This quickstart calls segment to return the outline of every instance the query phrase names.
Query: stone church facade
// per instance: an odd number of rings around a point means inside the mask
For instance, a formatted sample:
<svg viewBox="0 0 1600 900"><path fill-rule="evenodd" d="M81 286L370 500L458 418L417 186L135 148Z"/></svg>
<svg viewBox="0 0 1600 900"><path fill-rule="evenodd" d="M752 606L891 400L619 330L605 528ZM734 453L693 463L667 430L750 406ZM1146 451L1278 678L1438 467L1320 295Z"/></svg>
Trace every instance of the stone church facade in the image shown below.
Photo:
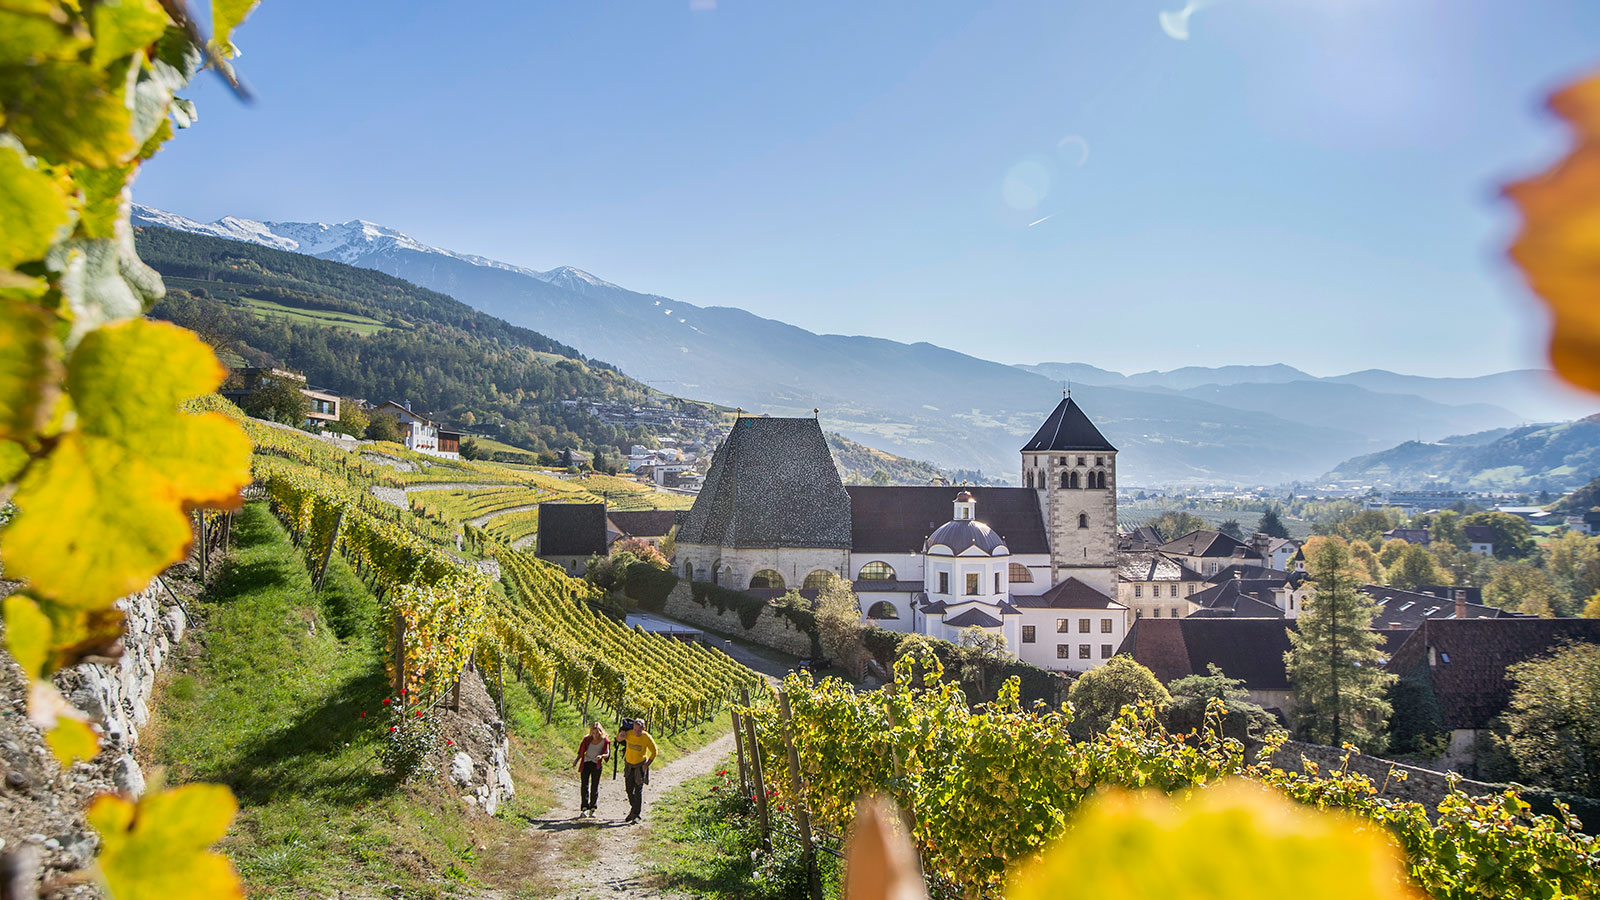
<svg viewBox="0 0 1600 900"><path fill-rule="evenodd" d="M763 595L819 588L831 575L852 580L866 620L885 628L955 640L973 628L1004 636L1009 653L1048 669L1082 672L1104 663L1117 651L1129 627L1129 608L1115 599L1118 565L1115 450L1070 397L1064 397L1021 451L1021 487L843 486L817 419L741 417L716 452L697 501L680 520L675 564L681 577Z"/></svg>

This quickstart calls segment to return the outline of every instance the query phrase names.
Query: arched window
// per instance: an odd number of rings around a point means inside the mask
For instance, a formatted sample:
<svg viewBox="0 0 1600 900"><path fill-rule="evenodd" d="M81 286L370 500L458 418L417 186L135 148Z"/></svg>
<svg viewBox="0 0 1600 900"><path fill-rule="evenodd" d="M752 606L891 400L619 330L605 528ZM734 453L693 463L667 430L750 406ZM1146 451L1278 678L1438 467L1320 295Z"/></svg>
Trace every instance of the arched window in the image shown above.
<svg viewBox="0 0 1600 900"><path fill-rule="evenodd" d="M802 588L808 590L819 590L825 587L832 578L836 577L832 572L825 570L814 570L806 576L803 582Z"/></svg>
<svg viewBox="0 0 1600 900"><path fill-rule="evenodd" d="M1016 562L1010 562L1008 569L1010 583L1014 584L1027 583L1032 583L1034 579L1029 569L1025 566Z"/></svg>
<svg viewBox="0 0 1600 900"><path fill-rule="evenodd" d="M693 581L693 562L686 561L684 565L684 580Z"/></svg>
<svg viewBox="0 0 1600 900"><path fill-rule="evenodd" d="M722 574L722 564L720 558L711 565L711 580L713 584L721 585L723 581Z"/></svg>
<svg viewBox="0 0 1600 900"><path fill-rule="evenodd" d="M891 581L896 579L896 573L889 564L881 561L872 561L864 565L860 570L858 575L858 579L873 581L878 580Z"/></svg>
<svg viewBox="0 0 1600 900"><path fill-rule="evenodd" d="M1034 488L1034 473L1030 470L1025 475L1025 481L1028 488Z"/></svg>
<svg viewBox="0 0 1600 900"><path fill-rule="evenodd" d="M1079 474L1075 471L1062 474L1062 487L1075 489L1080 487L1080 481Z"/></svg>
<svg viewBox="0 0 1600 900"><path fill-rule="evenodd" d="M1103 489L1106 487L1106 473L1103 471L1097 471L1090 474L1090 487L1094 488Z"/></svg>
<svg viewBox="0 0 1600 900"><path fill-rule="evenodd" d="M867 612L867 616L872 619L885 620L896 620L900 618L897 608L890 601L879 601L871 606Z"/></svg>
<svg viewBox="0 0 1600 900"><path fill-rule="evenodd" d="M781 574L774 570L764 569L755 573L752 577L749 584L749 589L756 589L785 590L785 583Z"/></svg>
<svg viewBox="0 0 1600 900"><path fill-rule="evenodd" d="M1078 517L1078 527L1081 529L1085 529L1089 527L1088 515L1080 513Z"/></svg>

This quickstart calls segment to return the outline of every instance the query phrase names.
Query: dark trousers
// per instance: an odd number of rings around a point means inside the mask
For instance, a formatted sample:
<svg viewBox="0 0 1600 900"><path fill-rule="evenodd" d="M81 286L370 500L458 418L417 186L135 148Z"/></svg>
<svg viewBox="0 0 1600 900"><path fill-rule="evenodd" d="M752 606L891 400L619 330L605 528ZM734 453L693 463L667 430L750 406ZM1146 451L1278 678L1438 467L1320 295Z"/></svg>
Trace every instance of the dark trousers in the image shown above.
<svg viewBox="0 0 1600 900"><path fill-rule="evenodd" d="M645 764L626 764L625 785L630 805L629 819L636 819L641 817L644 787L648 780L648 772Z"/></svg>
<svg viewBox="0 0 1600 900"><path fill-rule="evenodd" d="M598 790L602 772L602 767L600 763L586 761L581 764L580 775L580 809L587 810L597 809Z"/></svg>

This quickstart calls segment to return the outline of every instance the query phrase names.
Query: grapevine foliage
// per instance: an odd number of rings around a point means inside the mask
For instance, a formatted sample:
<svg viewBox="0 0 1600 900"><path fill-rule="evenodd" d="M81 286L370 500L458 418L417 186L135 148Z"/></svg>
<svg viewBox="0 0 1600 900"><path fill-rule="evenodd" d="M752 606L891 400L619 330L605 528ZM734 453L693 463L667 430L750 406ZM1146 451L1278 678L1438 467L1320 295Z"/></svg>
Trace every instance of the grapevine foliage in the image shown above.
<svg viewBox="0 0 1600 900"><path fill-rule="evenodd" d="M1592 898L1600 886L1600 850L1569 816L1536 816L1513 792L1476 800L1454 792L1434 809L1385 797L1363 776L1342 772L1302 775L1248 762L1243 744L1222 735L1223 704L1213 702L1205 727L1192 734L1172 734L1162 727L1150 706L1128 707L1104 734L1078 742L1068 733L1071 711L1019 704L1017 679L1008 680L996 702L971 711L958 685L941 680L938 660L928 654L904 657L896 667L896 684L882 691L860 694L839 680L790 675L784 683L793 719L788 727L798 756L803 785L798 795L787 777L767 778L778 804L804 804L816 825L841 833L850 826L858 797L887 794L909 815L912 837L928 872L971 897L997 897L1009 871L1050 853L1047 848L1067 833L1078 834L1083 803L1107 789L1179 792L1245 778L1308 806L1341 810L1357 819L1386 826L1386 842L1403 851L1405 875L1438 900L1490 897ZM784 729L774 703L763 702L745 711L756 722L763 756L770 761L785 759ZM1162 838L1163 853L1174 853L1198 841L1173 835ZM1203 859L1190 854L1190 876L1206 870ZM1109 889L1096 896L1151 896L1109 890L1110 882L1100 882ZM1200 896L1174 889L1175 896Z"/></svg>
<svg viewBox="0 0 1600 900"><path fill-rule="evenodd" d="M176 95L208 58L195 26L181 18L184 6L152 0L0 0L0 335L0 500L15 503L15 513L0 536L7 573L27 584L3 603L7 645L30 679L28 711L63 764L95 754L98 740L83 716L66 703L48 680L53 672L92 654L115 654L123 626L116 599L143 588L162 569L183 558L192 540L187 510L235 505L249 477L250 442L226 417L183 411L184 400L215 390L225 373L210 349L191 332L141 318L164 291L160 277L136 257L129 217L129 186L140 165L194 118L194 105ZM101 874L114 897L224 897L240 893L228 862L204 850L223 833L234 807L226 789L200 786L151 795L136 807L112 797L99 800L89 816L102 835ZM249 0L225 0L212 15L218 29L211 59L232 54L231 33L254 4Z"/></svg>

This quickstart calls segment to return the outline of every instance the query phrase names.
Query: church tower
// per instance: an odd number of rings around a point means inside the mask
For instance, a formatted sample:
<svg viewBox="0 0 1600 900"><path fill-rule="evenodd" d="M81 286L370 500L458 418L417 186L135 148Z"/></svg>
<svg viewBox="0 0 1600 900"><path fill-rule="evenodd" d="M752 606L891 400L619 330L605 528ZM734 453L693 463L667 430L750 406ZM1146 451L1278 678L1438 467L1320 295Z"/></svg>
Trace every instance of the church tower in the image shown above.
<svg viewBox="0 0 1600 900"><path fill-rule="evenodd" d="M1114 598L1118 539L1116 492L1116 451L1068 394L1047 418L1033 437L1022 449L1022 484L1036 490L1051 547L1052 583L1076 578Z"/></svg>

